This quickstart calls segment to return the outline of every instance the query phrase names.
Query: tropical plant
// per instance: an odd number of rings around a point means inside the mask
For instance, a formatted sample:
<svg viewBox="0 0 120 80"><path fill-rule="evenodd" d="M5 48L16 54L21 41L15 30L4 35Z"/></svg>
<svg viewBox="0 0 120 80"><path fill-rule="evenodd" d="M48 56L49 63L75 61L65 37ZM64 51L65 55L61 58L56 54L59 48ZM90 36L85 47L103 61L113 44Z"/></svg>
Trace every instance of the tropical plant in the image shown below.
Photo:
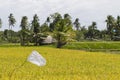
<svg viewBox="0 0 120 80"><path fill-rule="evenodd" d="M16 22L16 21L12 13L11 12L8 18L9 18L8 22L9 20L9 30L11 30L10 34L11 38L12 41L12 27L14 27L14 26Z"/></svg>
<svg viewBox="0 0 120 80"><path fill-rule="evenodd" d="M57 43L57 48L60 48L67 43L67 36L69 36L69 34L67 34L72 28L72 23L70 17L70 15L69 14L65 14L63 19L61 15L62 14L56 13L51 16L53 20L53 24L52 22L53 25L52 25L54 37L56 39Z"/></svg>
<svg viewBox="0 0 120 80"><path fill-rule="evenodd" d="M32 24L31 22L32 26L33 37L36 47L40 41L40 37L39 32L40 34L40 28L39 19L36 13L33 17Z"/></svg>
<svg viewBox="0 0 120 80"><path fill-rule="evenodd" d="M75 27L77 31L80 29L80 25L79 20L77 17L74 23Z"/></svg>
<svg viewBox="0 0 120 80"><path fill-rule="evenodd" d="M115 36L120 36L120 16L117 16L116 24L115 31Z"/></svg>
<svg viewBox="0 0 120 80"><path fill-rule="evenodd" d="M13 26L14 28L14 23L15 25L16 21L12 13L11 12L8 18L9 18L8 22L9 20L9 31L11 28L11 31Z"/></svg>
<svg viewBox="0 0 120 80"><path fill-rule="evenodd" d="M23 16L21 22L21 26L20 24L21 29L20 33L21 45L24 46L25 44L26 42L28 46L29 39L28 38L31 33L30 32L28 29L28 20L27 16Z"/></svg>
<svg viewBox="0 0 120 80"><path fill-rule="evenodd" d="M114 35L115 26L116 26L114 17L112 15L108 15L110 16L107 16L107 21L106 19L107 27L107 34L110 35L110 39L112 40Z"/></svg>
<svg viewBox="0 0 120 80"><path fill-rule="evenodd" d="M96 22L92 22L92 23L88 28L88 33L87 34L88 38L93 39L94 39L96 34L97 29L97 25L96 27L97 23Z"/></svg>

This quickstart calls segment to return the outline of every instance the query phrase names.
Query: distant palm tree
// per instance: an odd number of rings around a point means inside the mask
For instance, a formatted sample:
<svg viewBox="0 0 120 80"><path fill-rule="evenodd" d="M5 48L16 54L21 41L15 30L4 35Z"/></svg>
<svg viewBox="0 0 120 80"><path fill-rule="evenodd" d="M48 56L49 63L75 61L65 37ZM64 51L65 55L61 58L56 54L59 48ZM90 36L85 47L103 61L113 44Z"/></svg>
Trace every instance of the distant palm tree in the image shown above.
<svg viewBox="0 0 120 80"><path fill-rule="evenodd" d="M98 24L96 22L92 22L92 23L88 28L88 34L91 39L94 38L95 38L97 27L96 25Z"/></svg>
<svg viewBox="0 0 120 80"><path fill-rule="evenodd" d="M106 19L107 27L107 31L108 35L110 35L111 40L112 40L114 33L115 24L115 20L113 16L109 15L108 17L107 15L107 21Z"/></svg>
<svg viewBox="0 0 120 80"><path fill-rule="evenodd" d="M22 18L20 28L21 26L22 30L24 30L28 28L28 20L27 16L23 16Z"/></svg>
<svg viewBox="0 0 120 80"><path fill-rule="evenodd" d="M21 26L21 45L24 46L25 44L25 39L27 35L28 31L28 20L27 16L23 16L22 18L20 28Z"/></svg>
<svg viewBox="0 0 120 80"><path fill-rule="evenodd" d="M75 21L73 24L74 24L77 31L79 30L80 26L79 19L77 17Z"/></svg>
<svg viewBox="0 0 120 80"><path fill-rule="evenodd" d="M50 17L47 17L46 22L47 23L49 24L50 22ZM49 26L49 25L48 24L48 26Z"/></svg>
<svg viewBox="0 0 120 80"><path fill-rule="evenodd" d="M68 14L64 14L64 19L71 19L71 16Z"/></svg>
<svg viewBox="0 0 120 80"><path fill-rule="evenodd" d="M46 27L48 32L49 30L50 32L50 28L51 22L50 21L50 17L47 17L46 21L45 22L42 26L42 29L44 25L44 28L45 26L44 31Z"/></svg>
<svg viewBox="0 0 120 80"><path fill-rule="evenodd" d="M9 31L11 28L11 31L13 26L14 28L14 23L15 25L16 21L12 13L11 12L8 18L9 18L8 22L9 20Z"/></svg>
<svg viewBox="0 0 120 80"><path fill-rule="evenodd" d="M120 36L120 16L117 16L116 25L115 30L115 34L116 32L115 36Z"/></svg>
<svg viewBox="0 0 120 80"><path fill-rule="evenodd" d="M97 23L96 22L92 22L92 25L91 25L93 29L94 29L98 28L96 27Z"/></svg>
<svg viewBox="0 0 120 80"><path fill-rule="evenodd" d="M37 47L38 43L38 33L40 33L40 28L39 19L36 13L33 17L32 24L31 22L32 26L32 30L34 34L35 44Z"/></svg>
<svg viewBox="0 0 120 80"><path fill-rule="evenodd" d="M53 32L55 28L56 23L60 20L62 19L62 18L61 14L57 13L53 13L55 14L50 15L51 20L52 18L52 24L51 22L49 27L51 32Z"/></svg>
<svg viewBox="0 0 120 80"><path fill-rule="evenodd" d="M8 22L9 20L9 31L10 29L11 31L13 26L14 28L14 24L16 23L16 21L12 13L11 12L8 18L9 18ZM11 34L11 39L12 41L12 30L11 32L10 36Z"/></svg>

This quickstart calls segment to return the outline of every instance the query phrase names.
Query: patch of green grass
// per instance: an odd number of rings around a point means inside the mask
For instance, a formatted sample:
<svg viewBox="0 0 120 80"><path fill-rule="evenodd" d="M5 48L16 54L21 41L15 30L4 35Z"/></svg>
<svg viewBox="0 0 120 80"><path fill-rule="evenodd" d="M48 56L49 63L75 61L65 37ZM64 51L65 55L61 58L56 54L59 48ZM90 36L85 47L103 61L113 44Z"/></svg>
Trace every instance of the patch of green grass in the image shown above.
<svg viewBox="0 0 120 80"><path fill-rule="evenodd" d="M0 50L0 80L9 80L9 75L13 69L21 65L27 57L31 52L32 50L36 50L42 54L46 59L47 61L47 65L43 67L39 67L35 65L28 62L22 67L16 71L15 72L12 76L11 80L72 80L70 79L75 80L119 80L120 78L120 55L116 54L108 54L100 52L88 52L77 50L58 49L54 48L46 47L1 47Z"/></svg>
<svg viewBox="0 0 120 80"><path fill-rule="evenodd" d="M62 48L72 49L83 50L96 51L120 51L120 42L72 42L74 43L69 43Z"/></svg>

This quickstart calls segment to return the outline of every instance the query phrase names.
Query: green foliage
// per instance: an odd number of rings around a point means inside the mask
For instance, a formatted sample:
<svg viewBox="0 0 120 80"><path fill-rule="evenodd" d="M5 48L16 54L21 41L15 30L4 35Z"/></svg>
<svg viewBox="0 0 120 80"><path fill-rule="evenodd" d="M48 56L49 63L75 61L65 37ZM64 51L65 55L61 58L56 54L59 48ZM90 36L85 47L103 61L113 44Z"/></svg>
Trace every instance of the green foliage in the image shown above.
<svg viewBox="0 0 120 80"><path fill-rule="evenodd" d="M5 29L2 33L1 35L2 41L0 42L8 42L11 43L9 42L14 43L19 43L20 42L19 33L20 32L16 32L12 30ZM12 40L11 38L10 34L11 36L11 32L13 37L12 36Z"/></svg>
<svg viewBox="0 0 120 80"><path fill-rule="evenodd" d="M32 27L32 31L34 35L33 36L34 42L36 46L37 46L39 42L41 39L39 39L40 37L39 38L38 33L40 33L40 28L39 19L36 13L33 17L32 24L31 22Z"/></svg>
<svg viewBox="0 0 120 80"><path fill-rule="evenodd" d="M41 24L40 31L42 33L49 32L49 27L45 22L42 26Z"/></svg>
<svg viewBox="0 0 120 80"><path fill-rule="evenodd" d="M11 34L10 32L9 34L11 38L9 41L12 41L12 35L13 37L12 31L12 27L14 27L14 26L16 22L16 21L12 13L11 12L9 16L8 19L9 17L8 23L9 21L9 30L11 30Z"/></svg>
<svg viewBox="0 0 120 80"><path fill-rule="evenodd" d="M8 31L9 30L5 29L3 35L4 33L4 36L7 40L8 36Z"/></svg>
<svg viewBox="0 0 120 80"><path fill-rule="evenodd" d="M107 27L107 33L110 35L111 41L114 35L115 22L115 20L113 16L112 15L108 15L110 16L107 16L107 21L106 19Z"/></svg>
<svg viewBox="0 0 120 80"><path fill-rule="evenodd" d="M75 40L79 41L82 40L83 36L82 31L78 30L76 32Z"/></svg>
<svg viewBox="0 0 120 80"><path fill-rule="evenodd" d="M90 39L95 39L95 37L97 29L96 22L92 22L92 23L88 28L88 33L87 33Z"/></svg>
<svg viewBox="0 0 120 80"><path fill-rule="evenodd" d="M37 15L36 13L33 17L32 24L31 22L33 31L35 34L39 33L40 29L39 31L40 24L39 23L39 19Z"/></svg>
<svg viewBox="0 0 120 80"><path fill-rule="evenodd" d="M77 17L74 23L75 27L77 31L80 29L80 25L79 20Z"/></svg>
<svg viewBox="0 0 120 80"><path fill-rule="evenodd" d="M11 25L11 30L13 25L14 27L14 25L16 22L16 21L12 13L11 12L8 18L9 18L8 22L9 20L9 29Z"/></svg>
<svg viewBox="0 0 120 80"><path fill-rule="evenodd" d="M45 22L40 26L39 19L39 18L36 13L33 17L33 19L29 24L27 16L23 16L23 17L20 24L21 30L16 32L12 30L12 27L15 25L16 21L12 13L11 12L8 18L9 18L9 30L4 30L4 31L1 35L1 43L2 41L17 42L21 42L22 44L22 45L30 43L36 43L33 45L38 45L42 44L42 40L43 42L49 34L50 35L53 36L54 40L57 44L57 47L61 47L69 41L87 41L85 40L94 41L98 40L113 41L119 41L120 39L120 16L117 16L117 18L115 18L111 15L108 15L106 21L105 19L107 26L106 24L107 29L105 30L98 30L97 27L97 23L95 22L91 22L93 23L89 26L81 26L80 21L79 23L79 18L76 18L74 22L71 21L72 17L68 14L64 14L63 16L59 13L55 13L46 18ZM2 25L2 21L0 18L0 28ZM26 42L23 42L24 41Z"/></svg>
<svg viewBox="0 0 120 80"><path fill-rule="evenodd" d="M21 43L22 46L28 45L30 37L31 34L29 29L28 28L28 20L27 16L23 16L23 18L22 18L20 27L21 27L20 35Z"/></svg>
<svg viewBox="0 0 120 80"><path fill-rule="evenodd" d="M75 32L76 36L75 34L75 40L80 41L86 40L85 39L89 36L86 35L88 31L85 27L84 25L83 28L82 26L80 30L76 30Z"/></svg>
<svg viewBox="0 0 120 80"><path fill-rule="evenodd" d="M28 20L27 16L23 16L21 21L21 25L20 26L22 30L24 30L28 29Z"/></svg>
<svg viewBox="0 0 120 80"><path fill-rule="evenodd" d="M65 14L63 19L62 16L58 13L54 13L56 14L51 15L51 17L53 20L51 21L54 21L50 24L53 24L49 26L52 26L49 28L53 28L49 30L52 31L55 39L56 39L57 43L57 48L59 48L63 46L65 43L66 45L67 39L66 35L67 37L68 34L67 33L72 29L72 25L71 21L70 17L71 18L69 14Z"/></svg>

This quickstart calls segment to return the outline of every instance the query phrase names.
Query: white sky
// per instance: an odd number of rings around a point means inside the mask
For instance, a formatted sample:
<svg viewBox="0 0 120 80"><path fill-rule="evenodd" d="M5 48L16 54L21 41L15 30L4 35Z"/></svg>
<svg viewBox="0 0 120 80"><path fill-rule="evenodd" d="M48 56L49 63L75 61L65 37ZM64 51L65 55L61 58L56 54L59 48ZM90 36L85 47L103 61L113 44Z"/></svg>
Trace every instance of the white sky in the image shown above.
<svg viewBox="0 0 120 80"><path fill-rule="evenodd" d="M29 20L31 21L34 14L37 13L40 19L40 23L42 24L50 14L57 12L61 13L62 15L66 13L69 13L72 17L73 22L75 18L79 18L80 20L81 25L83 26L85 25L86 27L91 24L92 21L96 21L99 29L105 29L105 20L107 15L113 15L115 17L119 15L120 15L120 0L72 0L74 1L70 0L0 0L0 18L2 18L3 24L2 30L4 29L8 29L8 17L10 13L13 13L17 21L16 26L12 29L17 30L19 30L20 21L22 16L28 16Z"/></svg>

